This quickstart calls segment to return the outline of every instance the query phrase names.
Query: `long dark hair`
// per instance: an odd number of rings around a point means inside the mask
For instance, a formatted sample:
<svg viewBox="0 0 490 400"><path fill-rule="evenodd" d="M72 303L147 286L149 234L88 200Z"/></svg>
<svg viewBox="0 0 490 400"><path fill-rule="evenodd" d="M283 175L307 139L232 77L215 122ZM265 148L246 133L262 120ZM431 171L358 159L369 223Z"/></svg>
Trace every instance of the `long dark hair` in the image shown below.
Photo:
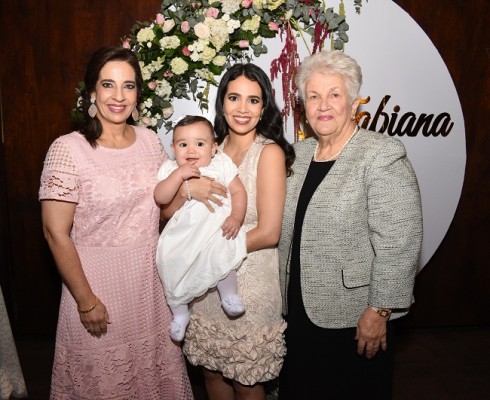
<svg viewBox="0 0 490 400"><path fill-rule="evenodd" d="M215 110L216 114L214 122L214 126L217 137L217 141L220 145L228 134L228 125L223 113L224 99L228 88L228 84L239 77L244 76L251 81L257 82L261 88L264 107L262 117L258 123L256 128L257 132L267 138L272 140L282 148L285 154L287 175L291 175L291 166L294 162L295 156L294 150L291 144L285 138L284 133L283 122L280 111L275 101L272 86L269 78L261 68L253 64L250 63L246 64L235 64L226 72L220 81L217 93L217 97L215 105Z"/></svg>
<svg viewBox="0 0 490 400"><path fill-rule="evenodd" d="M81 92L81 102L82 118L73 121L72 126L73 129L83 134L88 142L95 148L97 144L96 140L102 135L102 125L97 117L91 118L88 114L88 109L91 104L91 93L95 91L97 81L98 81L101 69L109 62L114 61L120 61L127 62L133 69L135 73L137 93L138 102L141 96L143 85L143 79L139 63L135 55L131 50L122 47L108 46L96 50L92 55L87 65L84 81L85 86Z"/></svg>

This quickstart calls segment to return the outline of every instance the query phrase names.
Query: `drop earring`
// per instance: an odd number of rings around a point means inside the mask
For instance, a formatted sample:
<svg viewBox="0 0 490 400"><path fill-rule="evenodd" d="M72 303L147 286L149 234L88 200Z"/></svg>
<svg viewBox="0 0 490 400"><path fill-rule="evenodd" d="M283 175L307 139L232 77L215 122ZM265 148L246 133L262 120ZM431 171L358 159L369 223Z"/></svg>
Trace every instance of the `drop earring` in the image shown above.
<svg viewBox="0 0 490 400"><path fill-rule="evenodd" d="M135 107L132 112L131 115L134 122L138 121L139 117L139 113L136 107Z"/></svg>
<svg viewBox="0 0 490 400"><path fill-rule="evenodd" d="M96 116L97 112L97 108L95 104L95 99L93 98L91 98L91 104L88 109L88 113L91 118L94 118Z"/></svg>

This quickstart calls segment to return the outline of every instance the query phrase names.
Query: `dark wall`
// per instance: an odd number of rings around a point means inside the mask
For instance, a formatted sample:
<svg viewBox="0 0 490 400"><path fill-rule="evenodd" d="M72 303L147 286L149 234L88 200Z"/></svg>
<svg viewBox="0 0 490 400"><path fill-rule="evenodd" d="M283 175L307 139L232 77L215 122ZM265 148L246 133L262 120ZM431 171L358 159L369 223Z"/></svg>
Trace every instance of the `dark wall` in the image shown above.
<svg viewBox="0 0 490 400"><path fill-rule="evenodd" d="M488 22L490 11L490 2L486 0L438 0L429 2L422 0L400 0L395 1L413 17L429 36L445 62L452 77L459 96L465 121L467 156L465 176L460 202L451 225L446 236L433 257L418 276L415 288L415 303L409 316L405 322L410 326L444 326L489 325L490 321L490 238L490 165L489 161L490 143L487 120L490 113L490 33Z"/></svg>
<svg viewBox="0 0 490 400"><path fill-rule="evenodd" d="M60 280L41 230L40 207L37 196L42 165L48 147L57 136L69 132L70 112L75 100L75 89L83 76L85 66L91 53L101 45L119 45L121 36L128 33L136 20L151 20L159 9L160 0L107 0L103 1L85 0L68 1L64 0L39 1L35 0L1 0L0 5L0 36L3 40L0 49L0 78L2 107L1 122L3 140L0 145L0 280L14 331L23 335L53 335L55 330L60 291Z"/></svg>
<svg viewBox="0 0 490 400"><path fill-rule="evenodd" d="M74 97L74 90L82 76L85 63L93 49L106 44L119 44L120 37L128 32L135 20L150 20L159 8L160 0L104 1L82 0L73 1L1 0L0 5L0 82L2 106L1 120L3 140L0 145L0 282L7 304L14 331L19 335L53 335L56 324L60 282L41 231L40 210L37 194L42 163L47 149L54 138L68 131L69 115ZM465 120L467 140L467 169L460 204L446 236L436 253L417 278L415 290L416 304L404 323L411 327L439 326L490 325L490 245L489 169L488 152L490 148L484 119L490 112L490 38L487 21L490 14L490 1L483 0L398 0L398 4L418 22L432 40L447 65L459 94Z"/></svg>

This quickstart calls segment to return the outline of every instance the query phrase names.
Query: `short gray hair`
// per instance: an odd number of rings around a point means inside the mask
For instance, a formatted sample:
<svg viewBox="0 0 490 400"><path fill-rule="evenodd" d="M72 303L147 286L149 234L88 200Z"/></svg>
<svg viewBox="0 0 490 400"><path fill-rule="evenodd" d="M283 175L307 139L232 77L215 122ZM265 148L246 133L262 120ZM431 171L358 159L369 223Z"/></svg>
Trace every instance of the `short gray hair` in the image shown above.
<svg viewBox="0 0 490 400"><path fill-rule="evenodd" d="M332 51L321 51L305 58L297 70L295 81L296 85L299 90L300 98L304 101L307 82L314 73L318 72L325 75L336 74L340 75L344 81L351 101L354 101L359 95L359 91L362 84L362 75L361 68L353 58L339 50Z"/></svg>

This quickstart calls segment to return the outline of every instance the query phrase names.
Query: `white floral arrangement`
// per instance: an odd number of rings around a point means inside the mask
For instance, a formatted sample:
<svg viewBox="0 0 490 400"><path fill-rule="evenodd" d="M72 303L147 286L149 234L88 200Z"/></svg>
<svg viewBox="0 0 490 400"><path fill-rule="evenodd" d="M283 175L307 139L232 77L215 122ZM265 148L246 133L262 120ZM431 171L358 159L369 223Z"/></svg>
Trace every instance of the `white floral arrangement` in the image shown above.
<svg viewBox="0 0 490 400"><path fill-rule="evenodd" d="M285 43L280 57L272 63L270 72L273 80L281 73L284 94L295 93L293 74L298 62L296 41L299 36L305 41L305 34L309 36L313 45L313 53L322 48L327 39L331 48L342 49L348 40L346 32L349 28L345 20L344 4L341 0L336 13L332 7L327 8L326 1L310 0L200 0L196 1L182 0L163 0L160 11L152 22L138 22L132 27L130 35L122 38L122 46L132 50L139 59L144 82L142 97L139 107L139 120L135 123L157 131L163 126L170 129L173 112L172 100L177 99L192 99L199 102L200 110L207 110L210 85L217 85L217 81L225 69L238 62L248 62L268 51L263 38L272 38L279 34ZM292 98L285 98L285 116L295 109L294 94ZM362 0L354 0L356 11L360 12Z"/></svg>

